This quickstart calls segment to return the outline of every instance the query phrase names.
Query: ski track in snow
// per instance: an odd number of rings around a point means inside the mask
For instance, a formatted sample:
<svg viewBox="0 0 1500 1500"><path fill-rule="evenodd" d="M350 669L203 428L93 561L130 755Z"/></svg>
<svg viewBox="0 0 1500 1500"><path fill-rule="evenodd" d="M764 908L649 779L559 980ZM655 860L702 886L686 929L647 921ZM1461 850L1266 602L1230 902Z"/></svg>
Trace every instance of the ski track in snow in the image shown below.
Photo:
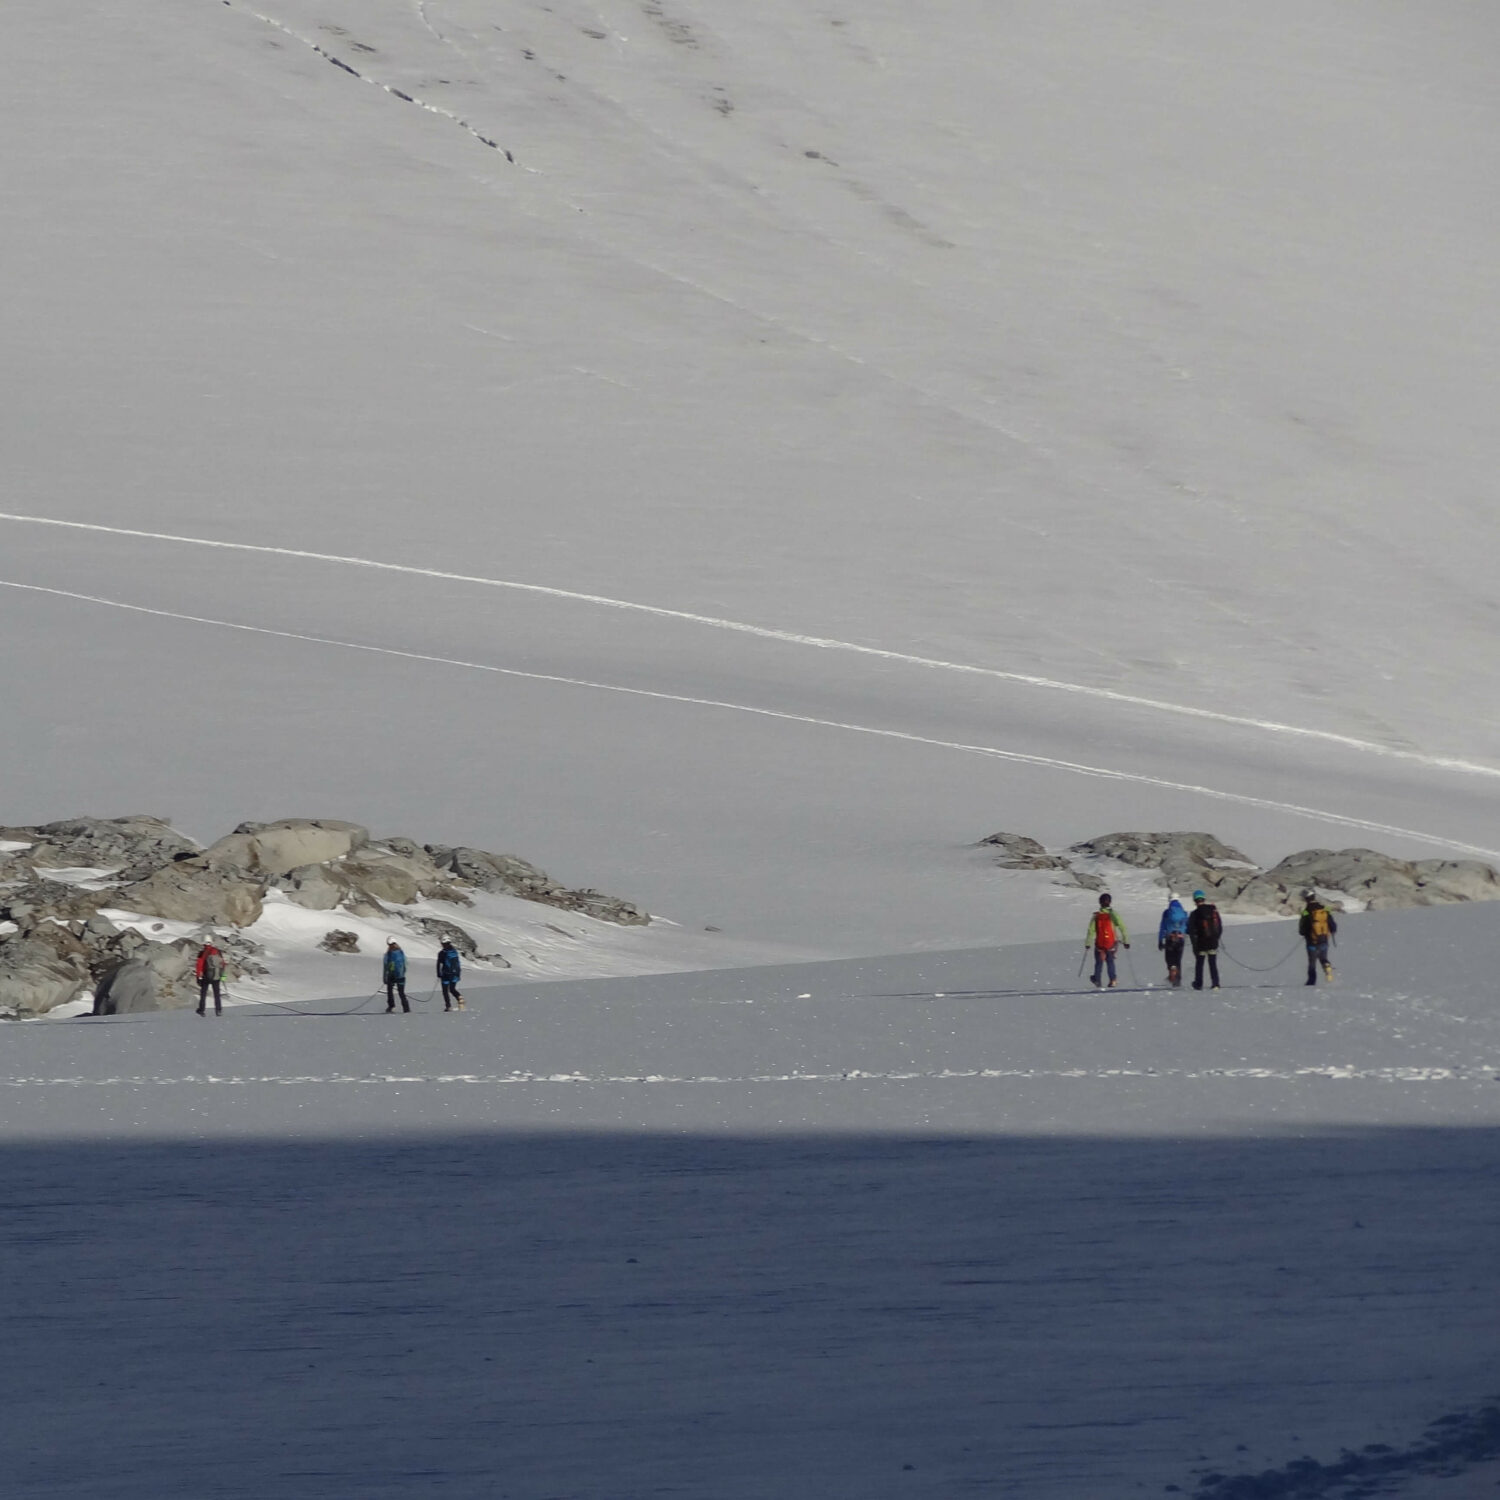
<svg viewBox="0 0 1500 1500"><path fill-rule="evenodd" d="M148 616L473 671L666 702L723 710L976 755L1094 778L1139 784L1304 817L1324 823L1410 839L1500 863L1500 851L1415 830L1329 811L1245 794L985 745L945 740L888 728L819 718L770 708L500 666L164 610L77 592L0 579L0 587L82 602Z"/></svg>
<svg viewBox="0 0 1500 1500"><path fill-rule="evenodd" d="M845 652L928 669L977 676L1279 735L1299 737L1438 769L1500 778L1500 766L1407 750L1325 730L1242 716L1031 674L917 655L846 641L553 586L465 574L359 557L118 527L29 514L0 512L0 522L47 526L154 541L293 558L306 561L377 570L533 594L678 621L814 649ZM1358 823L1375 831L1397 831Z"/></svg>
<svg viewBox="0 0 1500 1500"><path fill-rule="evenodd" d="M470 1074L414 1074L250 1075L188 1074L180 1076L127 1075L106 1077L0 1077L0 1088L105 1087L396 1085L656 1085L687 1086L994 1080L1097 1080L1133 1079L1164 1081L1243 1080L1295 1081L1307 1079L1393 1083L1424 1082L1486 1083L1500 1080L1497 1066L1398 1066L1358 1068L1349 1065L1327 1064L1285 1069L1248 1067L1192 1069L1150 1068L1051 1069L995 1068L894 1071L851 1069L835 1071L740 1075L592 1074L578 1072Z"/></svg>
<svg viewBox="0 0 1500 1500"><path fill-rule="evenodd" d="M305 36L278 19L260 12L235 5L232 0L220 0L226 8L237 9L302 44L327 62L358 80L373 85L395 98L454 123L483 145L502 154L514 165L513 153L493 139L484 135L465 119L452 111L426 101L359 71L341 58L330 52L314 39ZM433 31L422 11L422 23Z"/></svg>

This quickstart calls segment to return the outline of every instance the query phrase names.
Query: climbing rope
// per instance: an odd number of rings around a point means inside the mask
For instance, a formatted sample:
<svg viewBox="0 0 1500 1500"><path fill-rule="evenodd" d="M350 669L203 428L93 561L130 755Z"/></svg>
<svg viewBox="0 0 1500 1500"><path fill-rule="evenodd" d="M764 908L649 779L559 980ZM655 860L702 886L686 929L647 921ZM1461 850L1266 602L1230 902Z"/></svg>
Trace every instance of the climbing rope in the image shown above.
<svg viewBox="0 0 1500 1500"><path fill-rule="evenodd" d="M1258 973L1268 973L1282 966L1293 958L1305 946L1300 938L1286 954L1271 965L1259 966L1247 963L1237 958L1230 950L1221 937L1220 942L1221 950L1227 958L1241 968Z"/></svg>

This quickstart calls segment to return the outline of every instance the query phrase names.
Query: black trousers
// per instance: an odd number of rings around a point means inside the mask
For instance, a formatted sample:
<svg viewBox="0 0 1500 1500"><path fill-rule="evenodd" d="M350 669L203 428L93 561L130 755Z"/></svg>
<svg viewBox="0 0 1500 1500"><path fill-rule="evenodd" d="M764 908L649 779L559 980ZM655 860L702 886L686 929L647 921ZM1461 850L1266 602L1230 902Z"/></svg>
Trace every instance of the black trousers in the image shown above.
<svg viewBox="0 0 1500 1500"><path fill-rule="evenodd" d="M404 979L399 980L390 980L386 982L386 988L388 1004L388 1010L394 1009L397 994L399 994L402 1011L410 1012L410 1007L406 993Z"/></svg>
<svg viewBox="0 0 1500 1500"><path fill-rule="evenodd" d="M222 1014L222 1006L221 981L215 980L199 980L199 987L200 992L198 1009L201 1014L206 1008L206 1001L209 990L213 991L216 1014Z"/></svg>
<svg viewBox="0 0 1500 1500"><path fill-rule="evenodd" d="M456 981L441 980L443 998L445 1002L445 1006L449 1005L452 1001L462 999Z"/></svg>
<svg viewBox="0 0 1500 1500"><path fill-rule="evenodd" d="M1169 971L1180 971L1185 945L1185 938L1179 934L1169 934L1163 941L1163 954Z"/></svg>
<svg viewBox="0 0 1500 1500"><path fill-rule="evenodd" d="M1219 988L1220 981L1217 960L1217 950L1205 950L1201 952L1195 952L1195 977L1193 983L1195 989L1202 989L1205 960L1208 964L1212 987Z"/></svg>

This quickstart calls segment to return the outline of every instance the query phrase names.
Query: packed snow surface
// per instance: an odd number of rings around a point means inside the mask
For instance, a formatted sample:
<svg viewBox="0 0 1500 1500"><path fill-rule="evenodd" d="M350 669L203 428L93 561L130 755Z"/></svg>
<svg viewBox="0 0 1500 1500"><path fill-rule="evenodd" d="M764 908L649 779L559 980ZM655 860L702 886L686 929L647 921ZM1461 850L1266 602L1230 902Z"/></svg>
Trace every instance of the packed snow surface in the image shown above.
<svg viewBox="0 0 1500 1500"><path fill-rule="evenodd" d="M11 1026L0 1078L5 1261L11 1285L39 1293L6 1319L9 1358L27 1373L6 1404L13 1483L21 1494L553 1497L999 1495L1056 1500L1122 1496L1381 1443L1395 1448L1500 1390L1490 1318L1500 1292L1493 1185L1500 1162L1500 939L1489 907L1351 916L1341 928L1338 985L1308 989L1290 923L1237 927L1226 942L1226 989L1090 991L1069 944L471 991L466 1011L387 1016L354 998L298 1013L268 1007ZM1158 956L1138 942L1126 978L1160 984Z"/></svg>

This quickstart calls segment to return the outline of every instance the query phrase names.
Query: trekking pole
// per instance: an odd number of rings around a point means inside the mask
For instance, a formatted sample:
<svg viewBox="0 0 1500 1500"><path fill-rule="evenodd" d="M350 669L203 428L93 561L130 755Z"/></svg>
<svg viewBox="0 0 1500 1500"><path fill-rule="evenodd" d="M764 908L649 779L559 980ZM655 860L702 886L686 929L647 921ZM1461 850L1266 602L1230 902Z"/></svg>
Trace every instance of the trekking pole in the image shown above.
<svg viewBox="0 0 1500 1500"><path fill-rule="evenodd" d="M1084 947L1078 972L1078 978L1082 977L1087 962L1088 952L1087 946Z"/></svg>

